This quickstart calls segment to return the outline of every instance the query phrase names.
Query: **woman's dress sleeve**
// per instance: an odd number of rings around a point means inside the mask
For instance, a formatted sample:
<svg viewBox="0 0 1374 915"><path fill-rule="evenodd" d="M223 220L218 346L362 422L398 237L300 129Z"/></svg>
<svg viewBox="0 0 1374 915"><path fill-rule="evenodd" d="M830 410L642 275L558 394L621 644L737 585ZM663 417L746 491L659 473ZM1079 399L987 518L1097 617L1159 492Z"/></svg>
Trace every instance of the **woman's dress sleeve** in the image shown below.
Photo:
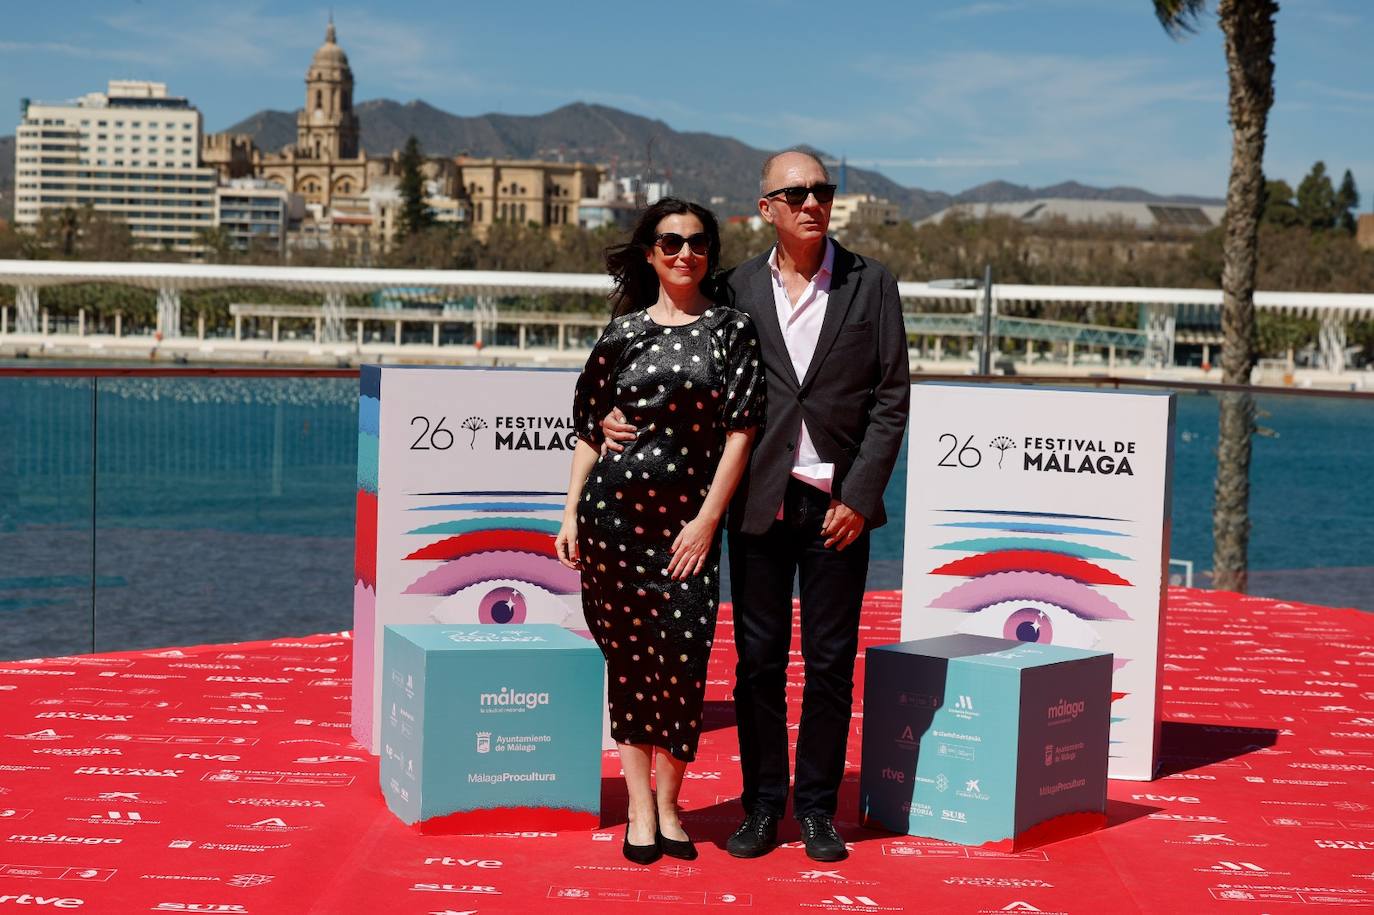
<svg viewBox="0 0 1374 915"><path fill-rule="evenodd" d="M724 384L724 403L722 409L722 423L727 430L740 430L765 425L766 382L760 356L760 350L757 333L750 318L739 312L723 328L725 341Z"/></svg>
<svg viewBox="0 0 1374 915"><path fill-rule="evenodd" d="M599 450L604 441L604 433L600 422L614 407L616 370L620 358L634 335L632 322L627 318L616 318L611 321L593 348L576 384L574 395L573 414L574 424L577 436Z"/></svg>

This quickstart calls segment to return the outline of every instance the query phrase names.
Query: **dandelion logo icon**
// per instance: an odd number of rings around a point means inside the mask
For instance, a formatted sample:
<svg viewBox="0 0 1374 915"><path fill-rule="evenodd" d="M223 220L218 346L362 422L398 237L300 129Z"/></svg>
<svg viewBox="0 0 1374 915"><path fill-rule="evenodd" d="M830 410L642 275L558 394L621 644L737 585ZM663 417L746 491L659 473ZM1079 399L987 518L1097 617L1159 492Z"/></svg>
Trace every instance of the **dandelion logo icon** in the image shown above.
<svg viewBox="0 0 1374 915"><path fill-rule="evenodd" d="M1007 451L1016 447L1014 442L1009 438L1005 436L997 436L990 441L989 445L999 451L998 467L1001 468L1003 464L1003 459Z"/></svg>
<svg viewBox="0 0 1374 915"><path fill-rule="evenodd" d="M474 416L470 416L461 423L461 428L468 430L471 434L469 449L471 450L475 448L475 438L478 431L488 428L488 424L482 418Z"/></svg>

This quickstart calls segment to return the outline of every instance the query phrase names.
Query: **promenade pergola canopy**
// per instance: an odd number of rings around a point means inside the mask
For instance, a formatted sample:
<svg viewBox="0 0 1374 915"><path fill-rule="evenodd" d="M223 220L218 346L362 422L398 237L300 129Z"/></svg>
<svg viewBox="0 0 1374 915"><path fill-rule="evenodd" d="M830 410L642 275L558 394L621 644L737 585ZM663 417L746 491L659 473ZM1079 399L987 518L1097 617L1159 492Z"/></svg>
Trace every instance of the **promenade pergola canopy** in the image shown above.
<svg viewBox="0 0 1374 915"><path fill-rule="evenodd" d="M566 293L607 296L613 287L607 275L541 272L270 266L137 262L92 262L45 260L0 260L0 284L16 287L16 333L38 332L40 290L51 286L106 282L156 291L160 327L168 338L181 335L180 295L183 291L218 288L269 288L320 294L325 340L344 339L343 319L345 296L397 289L423 289L429 295L504 297ZM1119 345L1171 354L1178 306L1220 310L1221 290L1140 287L993 285L991 297L994 313L1009 305L1058 303L1143 306L1146 316L1144 329L1091 327L1064 322L1036 322L1060 327L1032 327L1029 319L997 318L997 326L1004 335L1046 340L1071 340L1087 345ZM1347 322L1374 318L1374 294L1258 291L1255 295L1256 309L1321 321L1319 344L1327 368L1343 368ZM904 282L898 286L908 312L920 309L919 303L976 313L985 295L979 288L950 288L947 284ZM909 333L962 333L966 330L956 315L907 315Z"/></svg>

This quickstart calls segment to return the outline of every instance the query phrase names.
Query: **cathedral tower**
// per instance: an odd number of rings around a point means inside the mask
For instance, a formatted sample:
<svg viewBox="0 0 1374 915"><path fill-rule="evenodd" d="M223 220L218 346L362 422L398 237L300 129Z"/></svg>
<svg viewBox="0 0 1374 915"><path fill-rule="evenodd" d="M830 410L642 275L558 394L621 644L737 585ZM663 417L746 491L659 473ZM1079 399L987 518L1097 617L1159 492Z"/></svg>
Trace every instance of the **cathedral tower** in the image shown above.
<svg viewBox="0 0 1374 915"><path fill-rule="evenodd" d="M336 42L335 28L331 18L327 28L325 42L316 52L306 75L306 96L304 108L298 116L297 155L302 158L329 160L354 159L358 154L359 122L353 111L353 75L346 55Z"/></svg>

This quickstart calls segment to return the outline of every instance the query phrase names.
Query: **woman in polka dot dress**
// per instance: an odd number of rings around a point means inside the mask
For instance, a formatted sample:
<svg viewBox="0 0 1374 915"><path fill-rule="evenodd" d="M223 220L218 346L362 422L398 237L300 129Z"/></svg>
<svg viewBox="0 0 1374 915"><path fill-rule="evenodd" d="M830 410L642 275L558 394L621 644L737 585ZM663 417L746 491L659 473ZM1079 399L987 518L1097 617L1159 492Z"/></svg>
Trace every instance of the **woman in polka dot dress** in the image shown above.
<svg viewBox="0 0 1374 915"><path fill-rule="evenodd" d="M631 804L623 851L630 860L648 864L663 854L691 860L697 852L678 821L677 799L686 764L694 758L700 733L707 662L714 635L719 595L720 522L745 469L754 433L763 420L764 381L754 327L743 313L714 303L708 295L718 265L720 245L716 219L705 207L666 197L645 210L628 244L610 250L606 260L616 283L616 314L593 349L575 389L574 416L580 440L574 453L565 516L556 542L560 560L582 572L583 613L607 661L611 734L618 744ZM601 454L601 418L616 406L642 431L622 452ZM657 795L650 788L650 768L655 768Z"/></svg>

